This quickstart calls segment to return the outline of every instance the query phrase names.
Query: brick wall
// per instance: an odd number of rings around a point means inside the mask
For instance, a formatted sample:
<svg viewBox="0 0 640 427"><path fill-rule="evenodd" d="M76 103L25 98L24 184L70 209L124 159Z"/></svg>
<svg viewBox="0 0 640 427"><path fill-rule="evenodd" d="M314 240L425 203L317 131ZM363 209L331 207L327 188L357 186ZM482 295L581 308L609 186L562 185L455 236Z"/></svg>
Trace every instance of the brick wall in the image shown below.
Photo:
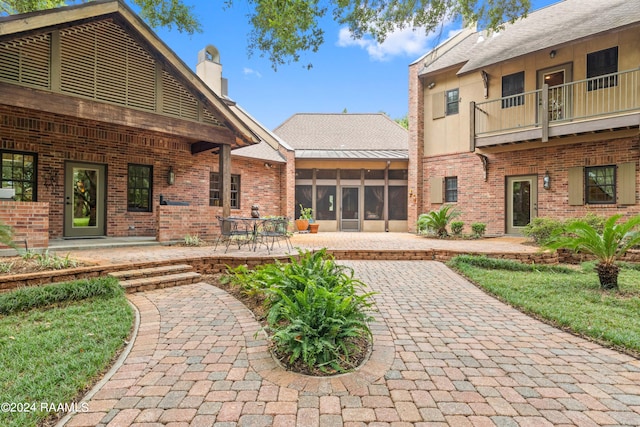
<svg viewBox="0 0 640 427"><path fill-rule="evenodd" d="M482 163L480 157L473 153L461 153L423 158L424 177L438 176L458 176L458 201L456 205L463 213L460 220L469 225L474 222L483 222L487 224L487 234L498 235L505 233L505 184L507 176L528 175L538 175L538 216L564 219L582 216L589 212L602 216L609 216L615 213L626 215L640 214L640 205L636 204L632 206L600 205L568 206L568 171L570 167L620 164L627 162L635 162L637 166L640 155L640 137L634 137L580 143L498 153L485 153L489 161L487 181L484 181ZM438 208L442 205L430 203L430 191L427 178L425 178L423 213ZM547 190L543 189L542 178L547 170L551 178L551 188ZM640 174L636 173L636 195L640 189Z"/></svg>
<svg viewBox="0 0 640 427"><path fill-rule="evenodd" d="M14 234L14 242L21 248L25 249L25 241L28 248L47 248L49 240L49 203L27 202L27 203L8 201L0 201L0 220L3 223L12 227ZM6 249L7 247L0 244L0 249Z"/></svg>
<svg viewBox="0 0 640 427"><path fill-rule="evenodd" d="M49 238L59 238L63 236L64 206L65 201L64 180L65 162L72 161L106 165L107 184L106 205L106 236L157 236L159 195L169 200L189 202L191 206L209 207L209 173L218 170L218 157L206 151L192 156L189 143L166 134L104 123L81 120L66 116L42 113L24 109L12 108L0 105L0 149L38 153L38 201L49 205ZM241 174L241 209L232 211L232 215L249 215L251 204L258 203L263 214L277 215L285 212L279 192L281 185L281 165L267 170L263 161L232 157L232 174ZM153 166L153 212L128 212L127 207L127 179L129 163ZM175 185L167 185L168 168L172 166L176 176Z"/></svg>

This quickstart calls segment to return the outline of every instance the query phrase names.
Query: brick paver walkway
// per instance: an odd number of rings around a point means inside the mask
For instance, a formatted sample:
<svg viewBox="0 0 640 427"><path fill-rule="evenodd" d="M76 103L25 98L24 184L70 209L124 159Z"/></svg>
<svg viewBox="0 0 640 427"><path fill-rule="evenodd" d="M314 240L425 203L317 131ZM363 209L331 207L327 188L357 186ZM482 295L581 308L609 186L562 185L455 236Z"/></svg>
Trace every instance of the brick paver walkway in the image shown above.
<svg viewBox="0 0 640 427"><path fill-rule="evenodd" d="M270 356L257 322L243 305L220 289L204 283L131 295L130 299L140 310L140 326L132 349L118 370L89 396L89 412L76 414L66 426L159 426L399 426L565 426L640 425L640 361L584 340L537 321L493 299L438 262L384 261L349 261L358 276L374 290L378 311L374 325L375 347L366 365L356 373L322 379L292 374L279 368Z"/></svg>

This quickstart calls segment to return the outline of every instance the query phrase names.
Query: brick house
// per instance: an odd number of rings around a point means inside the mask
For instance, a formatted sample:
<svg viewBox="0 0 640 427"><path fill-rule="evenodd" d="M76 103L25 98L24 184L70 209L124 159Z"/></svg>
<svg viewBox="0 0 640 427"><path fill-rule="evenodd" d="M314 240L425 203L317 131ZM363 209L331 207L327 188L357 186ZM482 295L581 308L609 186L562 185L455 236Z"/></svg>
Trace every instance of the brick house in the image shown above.
<svg viewBox="0 0 640 427"><path fill-rule="evenodd" d="M30 247L47 247L50 239L98 237L147 236L163 241L182 239L186 234L213 235L217 233L216 215L250 215L251 205L259 201L263 214L279 215L293 209L293 190L287 191L287 147L218 89L209 87L192 71L121 1L111 0L0 18L0 156L2 160L0 219L15 228L17 240L27 240ZM206 48L203 61L215 64L214 47Z"/></svg>
<svg viewBox="0 0 640 427"><path fill-rule="evenodd" d="M638 198L640 143L640 0L606 0L595 2L567 0L536 11L495 33L466 29L445 41L410 65L409 119L410 123L409 158L417 161L409 163L409 191L417 197L409 199L409 224L415 224L418 215L449 203L455 204L463 213L461 220L468 224L481 221L487 224L487 234L520 234L524 226L537 216L564 219L582 216L590 212L604 217L613 214L634 215L640 213Z"/></svg>
<svg viewBox="0 0 640 427"><path fill-rule="evenodd" d="M292 116L272 131L286 142L294 152L294 161L289 163L295 174L295 218L300 214L300 205L313 209L313 216L322 231L406 232L408 228L407 216L408 184L408 131L384 114L338 114L300 113Z"/></svg>

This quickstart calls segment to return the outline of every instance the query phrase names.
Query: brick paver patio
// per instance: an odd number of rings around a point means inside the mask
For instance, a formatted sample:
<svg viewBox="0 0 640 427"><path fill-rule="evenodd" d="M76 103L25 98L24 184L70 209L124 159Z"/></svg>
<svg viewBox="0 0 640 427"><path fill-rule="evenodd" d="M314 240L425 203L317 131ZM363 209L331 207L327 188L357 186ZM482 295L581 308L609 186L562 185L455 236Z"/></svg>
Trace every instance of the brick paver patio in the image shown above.
<svg viewBox="0 0 640 427"><path fill-rule="evenodd" d="M129 297L141 313L137 337L121 365L88 395L89 413L79 413L67 420L66 426L157 426L399 426L565 426L640 425L640 361L559 330L531 318L483 293L438 261L348 261L358 276L376 292L375 346L367 363L357 372L331 378L308 377L284 371L271 359L265 340L250 312L239 302L220 289L205 283L135 294Z"/></svg>

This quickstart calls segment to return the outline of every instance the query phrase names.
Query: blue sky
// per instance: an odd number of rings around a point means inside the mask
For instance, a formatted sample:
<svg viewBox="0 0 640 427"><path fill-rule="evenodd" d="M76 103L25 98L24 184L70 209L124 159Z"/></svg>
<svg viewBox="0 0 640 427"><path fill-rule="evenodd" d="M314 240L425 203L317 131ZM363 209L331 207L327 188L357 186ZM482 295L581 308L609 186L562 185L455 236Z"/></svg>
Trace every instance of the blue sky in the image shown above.
<svg viewBox="0 0 640 427"><path fill-rule="evenodd" d="M200 20L204 32L192 35L182 34L175 30L155 29L158 36L195 72L198 52L210 44L216 46L220 52L223 74L229 81L229 96L269 129L273 129L295 113L313 112L326 113L340 113L346 110L351 113L385 112L393 119L405 116L408 111L408 65L456 30L456 25L446 26L439 37L409 30L392 34L384 44L380 45L369 39L354 41L350 39L347 32L330 19L324 21L325 41L318 53L303 54L300 62L281 66L274 72L268 59L260 57L258 53L248 57L247 38L250 31L247 15L249 11L247 1L236 0L232 9L223 9L223 1L186 0ZM532 11L550 3L553 0L532 0ZM310 62L314 66L309 70L304 66Z"/></svg>

